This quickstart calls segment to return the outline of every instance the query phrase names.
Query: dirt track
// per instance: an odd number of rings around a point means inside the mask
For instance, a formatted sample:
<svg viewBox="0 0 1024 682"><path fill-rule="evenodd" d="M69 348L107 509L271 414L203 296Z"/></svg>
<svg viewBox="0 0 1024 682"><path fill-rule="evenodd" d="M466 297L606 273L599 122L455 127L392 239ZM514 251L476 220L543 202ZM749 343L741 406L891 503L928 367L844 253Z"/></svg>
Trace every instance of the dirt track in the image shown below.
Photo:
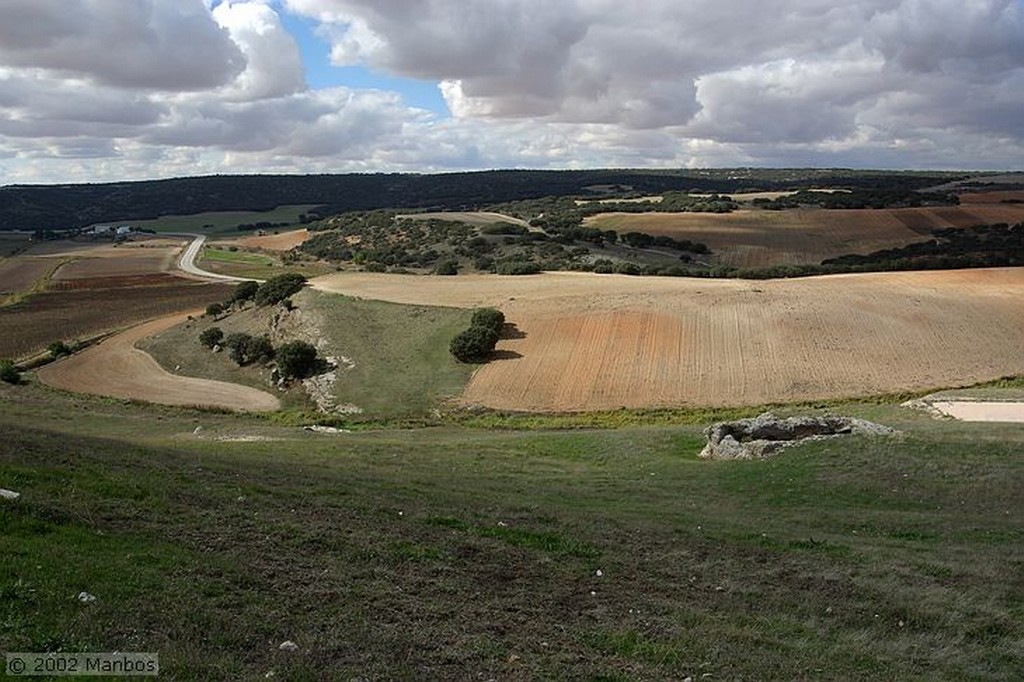
<svg viewBox="0 0 1024 682"><path fill-rule="evenodd" d="M122 398L127 398L168 405L200 405L250 411L271 411L280 408L279 400L269 393L245 386L223 382L183 377L168 373L148 354L133 347L138 340L157 333L186 320L187 314L181 313L148 322L111 337L81 353L43 367L38 372L39 379L47 385L59 389Z"/></svg>
<svg viewBox="0 0 1024 682"><path fill-rule="evenodd" d="M500 409L552 411L688 405L735 405L841 397L961 385L1024 372L1024 359L1019 350L1024 328L1024 268L867 274L764 281L657 278L561 273L525 277L461 276L451 278L339 273L314 280L317 289L407 303L462 306L498 305L522 335L498 342L499 358L477 370L463 396L466 401Z"/></svg>

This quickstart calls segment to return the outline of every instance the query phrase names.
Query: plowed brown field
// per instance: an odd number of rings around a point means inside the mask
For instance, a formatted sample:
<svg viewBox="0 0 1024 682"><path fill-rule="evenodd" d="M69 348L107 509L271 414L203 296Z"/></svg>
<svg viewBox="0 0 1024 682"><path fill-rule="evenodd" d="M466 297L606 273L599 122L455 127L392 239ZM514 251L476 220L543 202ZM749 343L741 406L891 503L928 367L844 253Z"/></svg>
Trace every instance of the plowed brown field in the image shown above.
<svg viewBox="0 0 1024 682"><path fill-rule="evenodd" d="M72 391L172 405L196 405L220 407L236 410L270 411L280 408L279 400L271 394L249 387L224 382L184 377L168 373L148 354L134 347L138 340L156 334L184 321L188 317L184 314L176 314L139 325L112 337L78 354L38 369L39 380L52 387Z"/></svg>
<svg viewBox="0 0 1024 682"><path fill-rule="evenodd" d="M588 217L585 222L589 226L626 232L633 230L702 242L711 248L715 263L738 267L762 267L791 264L816 264L827 258L853 253L864 254L928 239L934 229L996 223L1015 223L1024 221L1024 205L993 202L975 202L964 206L868 210L797 209L784 211L740 210L725 214L678 213L609 213Z"/></svg>
<svg viewBox="0 0 1024 682"><path fill-rule="evenodd" d="M119 288L80 288L35 294L18 304L0 308L0 358L20 358L44 349L52 342L59 340L69 341L120 328L157 316L207 305L211 302L226 300L233 288L228 284L198 282L176 277L151 275L148 286L127 286ZM161 277L160 285L152 285L152 279Z"/></svg>
<svg viewBox="0 0 1024 682"><path fill-rule="evenodd" d="M17 256L0 261L0 304L9 297L31 290L35 284L47 276L60 263L51 259L29 257L23 256Z"/></svg>
<svg viewBox="0 0 1024 682"><path fill-rule="evenodd" d="M313 280L316 289L407 303L463 306L496 305L522 334L499 342L500 357L477 370L463 396L465 401L498 409L560 411L687 405L740 405L853 396L966 384L1024 372L1020 341L1024 336L1024 268L869 274L764 281L679 279L560 273L526 277L466 276L443 278L342 273Z"/></svg>

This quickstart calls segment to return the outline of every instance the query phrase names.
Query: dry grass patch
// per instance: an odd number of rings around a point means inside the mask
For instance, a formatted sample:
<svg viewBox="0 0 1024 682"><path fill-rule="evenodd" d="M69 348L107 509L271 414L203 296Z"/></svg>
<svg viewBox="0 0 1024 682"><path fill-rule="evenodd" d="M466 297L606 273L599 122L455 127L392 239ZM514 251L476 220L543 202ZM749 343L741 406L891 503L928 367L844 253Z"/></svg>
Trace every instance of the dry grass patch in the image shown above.
<svg viewBox="0 0 1024 682"><path fill-rule="evenodd" d="M302 229L274 234L269 234L217 241L216 246L236 245L243 248L280 252L288 251L300 245L310 238L311 234L307 229Z"/></svg>

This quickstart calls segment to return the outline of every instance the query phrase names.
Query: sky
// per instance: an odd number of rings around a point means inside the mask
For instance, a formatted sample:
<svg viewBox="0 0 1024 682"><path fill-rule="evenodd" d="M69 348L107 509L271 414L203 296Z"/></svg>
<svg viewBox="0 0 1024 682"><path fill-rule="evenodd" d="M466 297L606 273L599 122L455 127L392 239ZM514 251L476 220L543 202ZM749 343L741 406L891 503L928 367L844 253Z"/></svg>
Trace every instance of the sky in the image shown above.
<svg viewBox="0 0 1024 682"><path fill-rule="evenodd" d="M1024 0L643 0L635 3L607 0L0 0L0 184L98 182L226 173L429 172L502 168L570 168L843 167L893 169L1024 170Z"/></svg>

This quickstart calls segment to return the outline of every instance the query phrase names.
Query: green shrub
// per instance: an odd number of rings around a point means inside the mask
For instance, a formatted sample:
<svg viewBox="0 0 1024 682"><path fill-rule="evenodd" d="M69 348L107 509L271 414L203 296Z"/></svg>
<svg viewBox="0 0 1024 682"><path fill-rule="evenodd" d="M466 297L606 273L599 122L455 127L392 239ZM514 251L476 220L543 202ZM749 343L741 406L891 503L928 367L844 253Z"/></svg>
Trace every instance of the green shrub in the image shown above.
<svg viewBox="0 0 1024 682"><path fill-rule="evenodd" d="M307 281L305 276L298 273L285 273L270 279L259 285L254 297L256 304L262 306L276 304L301 290Z"/></svg>
<svg viewBox="0 0 1024 682"><path fill-rule="evenodd" d="M230 357L240 366L245 364L246 352L247 345L252 338L249 334L241 332L233 332L225 338L222 345L229 350Z"/></svg>
<svg viewBox="0 0 1024 682"><path fill-rule="evenodd" d="M223 331L217 327L211 327L200 333L199 338L200 343L208 348L212 348L222 342L224 338Z"/></svg>
<svg viewBox="0 0 1024 682"><path fill-rule="evenodd" d="M250 280L242 282L237 285L229 302L229 303L238 302L243 302L254 298L259 287L259 283Z"/></svg>
<svg viewBox="0 0 1024 682"><path fill-rule="evenodd" d="M500 335L505 322L505 316L501 311L495 308L481 308L474 311L471 321L471 327L481 326L493 330Z"/></svg>
<svg viewBox="0 0 1024 682"><path fill-rule="evenodd" d="M530 261L506 261L497 264L495 272L500 275L523 275L536 274L541 272L541 266L537 263Z"/></svg>
<svg viewBox="0 0 1024 682"><path fill-rule="evenodd" d="M499 333L490 328L479 326L473 326L455 336L450 343L449 350L456 359L462 362L477 362L485 359L494 349L499 337Z"/></svg>
<svg viewBox="0 0 1024 682"><path fill-rule="evenodd" d="M275 351L269 339L265 336L255 337L246 333L236 332L227 336L222 345L228 348L230 357L241 367L256 362L262 363L274 359Z"/></svg>
<svg viewBox="0 0 1024 682"><path fill-rule="evenodd" d="M282 376L286 378L304 378L315 373L321 363L317 350L314 346L304 341L297 340L285 343L278 348L276 354L277 367Z"/></svg>
<svg viewBox="0 0 1024 682"><path fill-rule="evenodd" d="M211 303L206 307L205 314L209 316L215 316L219 315L224 312L224 306L219 303Z"/></svg>
<svg viewBox="0 0 1024 682"><path fill-rule="evenodd" d="M458 275L458 261L450 259L449 260L445 260L438 263L435 269L435 274L446 276Z"/></svg>
<svg viewBox="0 0 1024 682"><path fill-rule="evenodd" d="M11 360L2 360L0 363L0 381L1 381L11 384L19 384L21 380L20 374L17 368Z"/></svg>
<svg viewBox="0 0 1024 682"><path fill-rule="evenodd" d="M55 359L72 354L72 349L62 341L55 341L48 346L48 350L52 358Z"/></svg>
<svg viewBox="0 0 1024 682"><path fill-rule="evenodd" d="M275 358L275 350L269 338L265 336L251 337L246 345L245 352L247 363L265 363Z"/></svg>

